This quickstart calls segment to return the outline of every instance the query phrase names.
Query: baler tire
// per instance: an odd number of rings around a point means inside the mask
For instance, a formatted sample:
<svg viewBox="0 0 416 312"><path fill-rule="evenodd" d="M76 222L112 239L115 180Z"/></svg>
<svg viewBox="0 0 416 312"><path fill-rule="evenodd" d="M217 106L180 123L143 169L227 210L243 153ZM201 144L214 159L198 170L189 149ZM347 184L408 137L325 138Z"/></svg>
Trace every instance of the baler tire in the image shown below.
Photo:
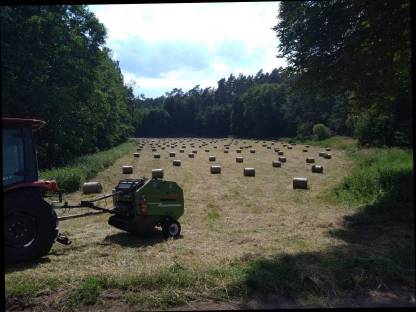
<svg viewBox="0 0 416 312"><path fill-rule="evenodd" d="M178 238L180 235L181 230L181 226L179 222L175 220L171 219L166 219L162 224L162 231L165 238L173 237L174 238Z"/></svg>
<svg viewBox="0 0 416 312"><path fill-rule="evenodd" d="M42 198L27 194L15 194L19 196L5 196L4 203L4 232L5 236L4 241L5 258L5 263L8 264L35 260L47 254L50 250L58 234L58 221L57 216L52 206L42 199ZM22 241L18 240L19 235L23 237Z"/></svg>

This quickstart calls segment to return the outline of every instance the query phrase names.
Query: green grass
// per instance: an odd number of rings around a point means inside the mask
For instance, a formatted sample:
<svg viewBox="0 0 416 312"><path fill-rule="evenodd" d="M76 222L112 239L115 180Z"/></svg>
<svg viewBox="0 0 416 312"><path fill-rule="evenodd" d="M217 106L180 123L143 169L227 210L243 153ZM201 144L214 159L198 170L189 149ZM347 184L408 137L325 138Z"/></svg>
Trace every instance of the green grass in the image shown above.
<svg viewBox="0 0 416 312"><path fill-rule="evenodd" d="M373 204L377 202L384 202L400 204L413 204L413 155L412 151L395 148L375 148L371 149L361 149L352 154L354 161L354 165L350 173L339 186L333 190L334 195L340 202L352 205L358 205Z"/></svg>
<svg viewBox="0 0 416 312"><path fill-rule="evenodd" d="M90 179L97 175L101 171L110 166L119 158L129 152L134 148L135 144L133 140L128 141L108 150L92 154L79 157L70 162L67 166L59 168L53 168L49 170L40 171L39 176L43 179L49 179L56 180L61 190L67 193L77 191L85 181Z"/></svg>
<svg viewBox="0 0 416 312"><path fill-rule="evenodd" d="M325 147L330 147L343 150L355 150L357 145L356 144L356 140L353 139L349 137L341 136L333 136L323 140L310 140L312 139L302 140L293 138L283 137L279 138L279 141L283 141L291 143L295 143L314 146Z"/></svg>

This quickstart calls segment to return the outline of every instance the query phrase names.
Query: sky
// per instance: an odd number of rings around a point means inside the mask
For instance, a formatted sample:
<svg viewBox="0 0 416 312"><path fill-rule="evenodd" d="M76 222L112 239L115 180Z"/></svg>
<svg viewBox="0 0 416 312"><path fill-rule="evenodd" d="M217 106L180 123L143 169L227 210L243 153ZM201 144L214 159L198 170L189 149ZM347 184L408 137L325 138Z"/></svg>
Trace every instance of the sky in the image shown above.
<svg viewBox="0 0 416 312"><path fill-rule="evenodd" d="M185 92L199 84L201 88L216 87L218 79L230 77L231 72L236 77L240 73L247 75L254 75L261 69L266 73L275 68L286 66L286 60L277 57L278 51L278 40L275 33L271 28L277 24L278 2L236 2L234 3L186 3L89 5L90 9L105 26L107 30L106 46L113 50L113 59L118 60L126 84L134 84L134 95L144 94L148 98L161 96L175 88L180 88Z"/></svg>

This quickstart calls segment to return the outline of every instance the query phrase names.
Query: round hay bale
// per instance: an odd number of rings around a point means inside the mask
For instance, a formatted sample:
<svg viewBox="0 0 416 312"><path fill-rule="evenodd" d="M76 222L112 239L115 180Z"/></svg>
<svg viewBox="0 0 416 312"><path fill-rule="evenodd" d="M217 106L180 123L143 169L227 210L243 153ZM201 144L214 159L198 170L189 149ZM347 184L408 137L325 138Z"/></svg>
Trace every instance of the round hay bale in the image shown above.
<svg viewBox="0 0 416 312"><path fill-rule="evenodd" d="M184 149L180 149L179 151L180 153L184 153Z"/></svg>
<svg viewBox="0 0 416 312"><path fill-rule="evenodd" d="M102 186L100 182L85 182L82 187L82 190L83 194L100 193L102 192Z"/></svg>
<svg viewBox="0 0 416 312"><path fill-rule="evenodd" d="M209 161L215 161L216 159L216 157L214 156L209 156Z"/></svg>
<svg viewBox="0 0 416 312"><path fill-rule="evenodd" d="M209 152L210 150L209 149L205 149L205 152Z"/></svg>
<svg viewBox="0 0 416 312"><path fill-rule="evenodd" d="M211 175L212 174L220 174L221 172L221 166L217 165L212 165L210 168Z"/></svg>
<svg viewBox="0 0 416 312"><path fill-rule="evenodd" d="M280 156L285 154L284 153L283 151L278 151L278 155Z"/></svg>
<svg viewBox="0 0 416 312"><path fill-rule="evenodd" d="M175 152L169 152L169 157L175 157L176 153L175 155Z"/></svg>
<svg viewBox="0 0 416 312"><path fill-rule="evenodd" d="M217 149L217 146L214 146L214 149Z"/></svg>
<svg viewBox="0 0 416 312"><path fill-rule="evenodd" d="M188 158L194 158L194 153L189 153L188 156Z"/></svg>
<svg viewBox="0 0 416 312"><path fill-rule="evenodd" d="M163 179L164 173L163 174L163 169L152 169L152 178L155 179Z"/></svg>
<svg viewBox="0 0 416 312"><path fill-rule="evenodd" d="M314 163L315 161L316 160L312 157L307 157L306 159L306 163Z"/></svg>
<svg viewBox="0 0 416 312"><path fill-rule="evenodd" d="M193 154L197 154L197 150L193 150L192 152Z"/></svg>
<svg viewBox="0 0 416 312"><path fill-rule="evenodd" d="M243 174L245 175L243 176L255 176L255 168L244 168Z"/></svg>
<svg viewBox="0 0 416 312"><path fill-rule="evenodd" d="M157 149L153 148L152 147L152 152L157 152Z"/></svg>
<svg viewBox="0 0 416 312"><path fill-rule="evenodd" d="M293 189L307 189L307 178L302 178L294 177L293 180Z"/></svg>
<svg viewBox="0 0 416 312"><path fill-rule="evenodd" d="M241 149L237 149L236 151L237 153L241 153L242 150Z"/></svg>
<svg viewBox="0 0 416 312"><path fill-rule="evenodd" d="M286 157L284 156L279 156L278 159L280 162L286 162Z"/></svg>
<svg viewBox="0 0 416 312"><path fill-rule="evenodd" d="M288 149L292 149L292 146L288 145L287 148Z"/></svg>
<svg viewBox="0 0 416 312"><path fill-rule="evenodd" d="M154 157L155 159L160 158L160 154L154 154Z"/></svg>
<svg viewBox="0 0 416 312"><path fill-rule="evenodd" d="M329 153L326 153L322 156L326 159L331 159L332 157L333 156Z"/></svg>
<svg viewBox="0 0 416 312"><path fill-rule="evenodd" d="M173 166L181 166L181 160L173 160Z"/></svg>
<svg viewBox="0 0 416 312"><path fill-rule="evenodd" d="M140 153L134 153L133 156L137 158L140 157Z"/></svg>
<svg viewBox="0 0 416 312"><path fill-rule="evenodd" d="M239 163L243 163L244 159L243 157L236 157L236 162Z"/></svg>
<svg viewBox="0 0 416 312"><path fill-rule="evenodd" d="M130 165L126 165L122 166L122 173L125 174L132 174L133 172L133 167Z"/></svg>
<svg viewBox="0 0 416 312"><path fill-rule="evenodd" d="M272 162L272 167L281 167L281 162L277 160L276 160Z"/></svg>
<svg viewBox="0 0 416 312"><path fill-rule="evenodd" d="M308 152L308 149L303 149L302 152Z"/></svg>
<svg viewBox="0 0 416 312"><path fill-rule="evenodd" d="M165 147L160 148L163 150L165 150Z"/></svg>
<svg viewBox="0 0 416 312"><path fill-rule="evenodd" d="M331 151L331 148L330 147L326 147L325 150L327 151Z"/></svg>
<svg viewBox="0 0 416 312"><path fill-rule="evenodd" d="M320 158L321 157L325 157L323 156L327 153L322 151L320 152L319 153Z"/></svg>
<svg viewBox="0 0 416 312"><path fill-rule="evenodd" d="M224 150L224 153L229 153L229 151L228 150Z"/></svg>
<svg viewBox="0 0 416 312"><path fill-rule="evenodd" d="M274 152L279 152L281 150L278 148L274 148Z"/></svg>
<svg viewBox="0 0 416 312"><path fill-rule="evenodd" d="M305 145L305 148L309 148L310 146L309 145Z"/></svg>
<svg viewBox="0 0 416 312"><path fill-rule="evenodd" d="M256 152L255 149L251 149L250 152L251 153L255 153Z"/></svg>
<svg viewBox="0 0 416 312"><path fill-rule="evenodd" d="M267 149L271 149L271 146L267 146Z"/></svg>
<svg viewBox="0 0 416 312"><path fill-rule="evenodd" d="M315 165L315 163L312 167L312 169L311 169L313 173L323 173L323 166L321 165Z"/></svg>

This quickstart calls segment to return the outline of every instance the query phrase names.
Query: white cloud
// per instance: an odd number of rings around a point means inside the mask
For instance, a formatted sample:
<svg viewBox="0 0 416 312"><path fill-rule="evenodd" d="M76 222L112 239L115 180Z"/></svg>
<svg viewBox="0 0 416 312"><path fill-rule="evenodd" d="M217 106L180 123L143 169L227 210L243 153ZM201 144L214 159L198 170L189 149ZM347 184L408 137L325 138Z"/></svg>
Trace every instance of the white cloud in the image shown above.
<svg viewBox="0 0 416 312"><path fill-rule="evenodd" d="M270 29L277 24L278 2L242 2L238 3L195 3L92 5L91 9L106 27L108 31L107 45L114 51L114 57L125 55L120 49L138 50L138 54L150 53L153 51L144 51L143 45L139 47L131 47L131 38L138 38L142 42L147 42L147 47L153 47L153 43L168 42L188 43L203 48L209 55L209 60L205 69L196 71L191 65L187 70L183 70L183 59L179 66L160 66L163 59L155 58L159 63L150 68L168 68L168 71L151 77L125 66L131 66L131 56L128 62L123 62L123 58L119 59L121 68L126 75L125 82L133 75L144 89L166 88L171 89L175 87L186 89L199 84L204 87L204 83L212 83L232 73L254 74L259 70L269 71L276 67L285 66L285 61L276 58L278 41L275 32ZM191 53L201 53L199 49ZM170 57L169 62L175 61ZM120 42L127 42L122 46ZM234 42L239 45L233 47Z"/></svg>

